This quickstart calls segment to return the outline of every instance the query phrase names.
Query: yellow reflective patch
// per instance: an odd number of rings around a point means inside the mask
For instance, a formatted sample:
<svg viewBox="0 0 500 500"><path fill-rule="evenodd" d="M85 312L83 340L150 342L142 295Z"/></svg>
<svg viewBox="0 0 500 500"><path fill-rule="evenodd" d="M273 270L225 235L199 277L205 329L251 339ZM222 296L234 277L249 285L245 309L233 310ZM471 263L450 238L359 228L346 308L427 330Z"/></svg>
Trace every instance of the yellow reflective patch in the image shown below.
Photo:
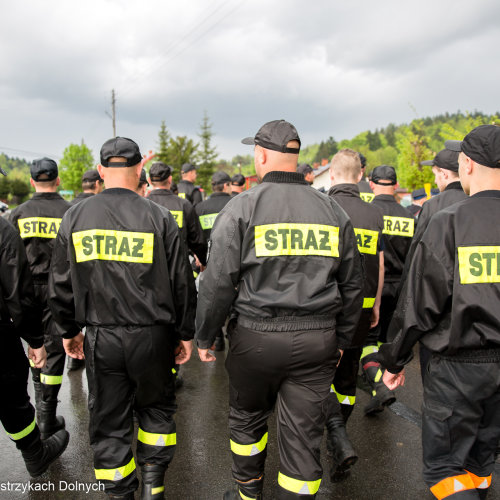
<svg viewBox="0 0 500 500"><path fill-rule="evenodd" d="M72 234L73 243L77 262L84 262L92 260L103 260L140 263L153 263L154 233L149 233L96 229L89 230L76 232Z"/></svg>
<svg viewBox="0 0 500 500"><path fill-rule="evenodd" d="M256 257L262 257L292 255L313 255L329 257L339 257L339 228L334 226L315 224L287 223L278 223L259 226L255 226L255 241Z"/></svg>
<svg viewBox="0 0 500 500"><path fill-rule="evenodd" d="M383 233L388 235L392 235L408 237L413 237L414 231L415 220L411 218L402 217L398 217L388 216L384 215L384 228Z"/></svg>
<svg viewBox="0 0 500 500"><path fill-rule="evenodd" d="M334 385L332 383L331 388L331 392L335 393L340 404L349 405L351 406L355 404L356 397L354 396L343 395L337 392Z"/></svg>
<svg viewBox="0 0 500 500"><path fill-rule="evenodd" d="M266 432L259 442L243 445L230 440L231 451L236 454L242 456L253 456L258 454L262 452L266 447L268 439L268 433Z"/></svg>
<svg viewBox="0 0 500 500"><path fill-rule="evenodd" d="M315 495L318 491L321 483L321 479L313 481L307 481L294 479L287 476L279 472L278 479L278 483L282 488L297 494L304 494Z"/></svg>
<svg viewBox="0 0 500 500"><path fill-rule="evenodd" d="M176 445L176 433L168 434L150 433L143 430L140 427L138 430L138 441L151 446L172 446Z"/></svg>
<svg viewBox="0 0 500 500"><path fill-rule="evenodd" d="M363 300L363 308L366 309L370 309L374 307L375 302L375 298L373 297L374 298L365 297Z"/></svg>
<svg viewBox="0 0 500 500"><path fill-rule="evenodd" d="M379 350L378 346L370 345L364 347L361 355L360 358L361 359L371 354L377 353Z"/></svg>
<svg viewBox="0 0 500 500"><path fill-rule="evenodd" d="M36 423L35 418L31 424L21 431L17 433L7 433L10 438L15 441L19 440L25 437L31 433L35 428L36 427Z"/></svg>
<svg viewBox="0 0 500 500"><path fill-rule="evenodd" d="M382 378L383 374L381 369L378 369L378 370L374 379L374 382L378 383Z"/></svg>
<svg viewBox="0 0 500 500"><path fill-rule="evenodd" d="M354 228L355 235L358 248L359 252L372 255L376 255L377 251L377 247L379 232L371 230L359 228Z"/></svg>
<svg viewBox="0 0 500 500"><path fill-rule="evenodd" d="M61 375L59 376L49 375L41 373L40 376L40 381L42 384L49 385L61 385L63 380L63 376Z"/></svg>
<svg viewBox="0 0 500 500"><path fill-rule="evenodd" d="M18 219L18 223L21 239L34 237L47 238L56 238L62 219L58 218L30 217L32 218L26 218Z"/></svg>
<svg viewBox="0 0 500 500"><path fill-rule="evenodd" d="M136 469L134 458L132 458L130 462L126 465L118 468L108 469L95 469L95 476L97 480L101 480L118 481L131 474Z"/></svg>
<svg viewBox="0 0 500 500"><path fill-rule="evenodd" d="M496 283L500 283L500 246L472 246L468 247L458 247L458 254L460 281L461 284Z"/></svg>
<svg viewBox="0 0 500 500"><path fill-rule="evenodd" d="M181 209L180 211L174 210L170 210L170 211L176 222L179 228L182 228L183 226L183 212Z"/></svg>
<svg viewBox="0 0 500 500"><path fill-rule="evenodd" d="M242 493L240 489L238 489L239 493L241 499L246 500L255 500L255 498L252 498L247 496Z"/></svg>
<svg viewBox="0 0 500 500"><path fill-rule="evenodd" d="M206 230L207 229L211 229L213 226L218 215L218 213L211 213L213 214L208 214L199 216L199 218L202 229Z"/></svg>
<svg viewBox="0 0 500 500"><path fill-rule="evenodd" d="M151 493L153 496L162 492L164 492L165 489L164 486L162 486L158 487L152 488Z"/></svg>
<svg viewBox="0 0 500 500"><path fill-rule="evenodd" d="M178 195L180 198L185 199L186 199L186 193L180 192L179 191Z"/></svg>
<svg viewBox="0 0 500 500"><path fill-rule="evenodd" d="M372 202L375 196L373 193L364 192L360 192L360 198L364 201L368 203Z"/></svg>

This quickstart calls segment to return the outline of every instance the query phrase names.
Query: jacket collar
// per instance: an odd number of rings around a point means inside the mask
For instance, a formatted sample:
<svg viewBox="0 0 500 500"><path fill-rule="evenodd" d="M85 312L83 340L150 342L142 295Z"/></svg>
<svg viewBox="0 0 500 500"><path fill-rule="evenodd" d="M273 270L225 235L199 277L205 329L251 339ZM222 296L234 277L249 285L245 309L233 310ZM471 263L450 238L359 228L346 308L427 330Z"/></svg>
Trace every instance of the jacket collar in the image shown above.
<svg viewBox="0 0 500 500"><path fill-rule="evenodd" d="M58 192L36 192L32 195L32 199L63 199Z"/></svg>
<svg viewBox="0 0 500 500"><path fill-rule="evenodd" d="M333 196L337 195L338 196L344 196L355 197L360 198L360 193L359 188L357 184L343 183L331 187L329 191L328 190L328 195Z"/></svg>
<svg viewBox="0 0 500 500"><path fill-rule="evenodd" d="M444 191L451 190L456 189L454 190L459 190L463 191L463 189L461 183L458 181L454 181L447 185Z"/></svg>
<svg viewBox="0 0 500 500"><path fill-rule="evenodd" d="M262 182L283 183L302 184L308 186L308 183L304 180L304 176L302 174L295 172L275 171L271 171L266 174L262 180Z"/></svg>

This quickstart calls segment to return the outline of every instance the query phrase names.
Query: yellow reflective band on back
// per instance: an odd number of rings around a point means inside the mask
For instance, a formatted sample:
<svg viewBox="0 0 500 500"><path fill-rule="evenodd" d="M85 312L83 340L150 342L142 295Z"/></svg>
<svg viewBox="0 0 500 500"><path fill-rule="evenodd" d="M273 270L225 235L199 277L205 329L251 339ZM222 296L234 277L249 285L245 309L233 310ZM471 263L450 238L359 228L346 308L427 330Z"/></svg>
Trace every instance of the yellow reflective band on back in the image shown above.
<svg viewBox="0 0 500 500"><path fill-rule="evenodd" d="M321 479L313 481L307 481L294 479L286 476L279 471L278 479L278 483L282 488L297 494L304 494L315 495L318 491L321 483Z"/></svg>
<svg viewBox="0 0 500 500"><path fill-rule="evenodd" d="M32 218L26 218L18 219L18 224L21 238L39 237L42 238L56 238L62 219L60 218L30 217Z"/></svg>
<svg viewBox="0 0 500 500"><path fill-rule="evenodd" d="M186 199L186 193L180 192L178 194L179 198Z"/></svg>
<svg viewBox="0 0 500 500"><path fill-rule="evenodd" d="M58 376L48 375L41 373L40 376L40 381L42 384L49 385L61 385L63 380L63 376L62 375Z"/></svg>
<svg viewBox="0 0 500 500"><path fill-rule="evenodd" d="M358 228L354 228L358 249L360 253L368 254L372 255L376 255L377 251L377 247L379 232L371 230Z"/></svg>
<svg viewBox="0 0 500 500"><path fill-rule="evenodd" d="M371 354L377 353L379 351L378 346L375 346L371 345L369 346L365 346L363 349L360 359L361 359Z"/></svg>
<svg viewBox="0 0 500 500"><path fill-rule="evenodd" d="M355 401L356 397L354 396L343 395L337 392L333 384L331 386L331 392L335 393L340 404L349 405L351 406L355 404Z"/></svg>
<svg viewBox="0 0 500 500"><path fill-rule="evenodd" d="M245 445L239 444L230 439L230 443L231 451L236 454L242 456L253 456L258 454L262 452L266 447L268 439L268 433L266 432L259 442Z"/></svg>
<svg viewBox="0 0 500 500"><path fill-rule="evenodd" d="M458 254L460 281L461 284L469 284L500 283L500 246L472 246L468 247L458 247Z"/></svg>
<svg viewBox="0 0 500 500"><path fill-rule="evenodd" d="M381 369L378 369L378 370L374 379L374 382L378 383L381 379L383 374Z"/></svg>
<svg viewBox="0 0 500 500"><path fill-rule="evenodd" d="M365 297L363 300L363 308L366 309L370 309L374 307L375 301L375 297L371 298L372 297Z"/></svg>
<svg viewBox="0 0 500 500"><path fill-rule="evenodd" d="M136 469L134 458L132 458L130 462L126 465L118 468L108 469L95 469L95 476L97 480L101 480L118 481L126 477L132 473Z"/></svg>
<svg viewBox="0 0 500 500"><path fill-rule="evenodd" d="M95 260L101 260L151 264L153 260L154 234L149 233L98 229L74 232L72 236L77 263Z"/></svg>
<svg viewBox="0 0 500 500"><path fill-rule="evenodd" d="M178 210L170 210L170 211L176 222L179 228L182 228L183 226L183 212L182 210L176 211Z"/></svg>
<svg viewBox="0 0 500 500"><path fill-rule="evenodd" d="M172 446L176 445L176 433L168 434L164 434L150 433L143 430L139 427L137 440L141 442L148 445L155 446Z"/></svg>
<svg viewBox="0 0 500 500"><path fill-rule="evenodd" d="M36 427L36 423L35 418L32 423L23 430L17 433L7 433L7 434L12 440L16 441L21 439L25 437L31 433L35 428Z"/></svg>
<svg viewBox="0 0 500 500"><path fill-rule="evenodd" d="M360 198L364 201L368 203L372 202L375 196L373 193L364 192L360 192Z"/></svg>
<svg viewBox="0 0 500 500"><path fill-rule="evenodd" d="M329 257L339 257L339 228L334 226L315 224L289 223L278 223L259 226L255 226L255 248L257 257L313 255Z"/></svg>
<svg viewBox="0 0 500 500"><path fill-rule="evenodd" d="M396 217L384 215L384 225L383 234L399 236L408 237L413 237L414 231L415 220L411 218L401 217Z"/></svg>
<svg viewBox="0 0 500 500"><path fill-rule="evenodd" d="M207 214L199 216L199 218L202 229L206 230L207 229L211 229L213 226L218 215L218 213L213 213L211 214Z"/></svg>
<svg viewBox="0 0 500 500"><path fill-rule="evenodd" d="M151 494L154 495L164 492L165 488L164 486L162 486L153 488L152 487Z"/></svg>

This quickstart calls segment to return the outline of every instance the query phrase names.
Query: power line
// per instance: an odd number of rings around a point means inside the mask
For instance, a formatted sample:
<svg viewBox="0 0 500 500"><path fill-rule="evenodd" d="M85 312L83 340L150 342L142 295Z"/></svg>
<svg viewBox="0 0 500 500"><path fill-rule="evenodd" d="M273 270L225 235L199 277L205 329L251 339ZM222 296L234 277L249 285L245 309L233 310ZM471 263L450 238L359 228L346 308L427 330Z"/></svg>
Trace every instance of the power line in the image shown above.
<svg viewBox="0 0 500 500"><path fill-rule="evenodd" d="M13 152L25 154L36 157L47 157L60 159L62 157L61 156L53 154L36 152L11 148L3 146L0 146L0 150L4 150L13 151Z"/></svg>

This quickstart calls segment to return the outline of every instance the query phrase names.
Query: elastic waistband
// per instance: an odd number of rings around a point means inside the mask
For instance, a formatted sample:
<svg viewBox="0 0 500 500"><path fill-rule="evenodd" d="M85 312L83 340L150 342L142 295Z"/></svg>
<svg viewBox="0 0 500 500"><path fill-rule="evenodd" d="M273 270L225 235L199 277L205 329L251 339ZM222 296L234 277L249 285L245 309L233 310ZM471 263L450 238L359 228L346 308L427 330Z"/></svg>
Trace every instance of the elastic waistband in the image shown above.
<svg viewBox="0 0 500 500"><path fill-rule="evenodd" d="M433 353L443 359L451 361L460 362L472 362L491 363L500 361L500 347L498 348L468 349L459 349L455 354L449 355L442 354L438 353Z"/></svg>
<svg viewBox="0 0 500 500"><path fill-rule="evenodd" d="M265 318L257 319L239 315L238 318L238 324L245 328L263 332L291 332L303 330L312 330L328 328L335 328L335 316L285 316L270 318Z"/></svg>

